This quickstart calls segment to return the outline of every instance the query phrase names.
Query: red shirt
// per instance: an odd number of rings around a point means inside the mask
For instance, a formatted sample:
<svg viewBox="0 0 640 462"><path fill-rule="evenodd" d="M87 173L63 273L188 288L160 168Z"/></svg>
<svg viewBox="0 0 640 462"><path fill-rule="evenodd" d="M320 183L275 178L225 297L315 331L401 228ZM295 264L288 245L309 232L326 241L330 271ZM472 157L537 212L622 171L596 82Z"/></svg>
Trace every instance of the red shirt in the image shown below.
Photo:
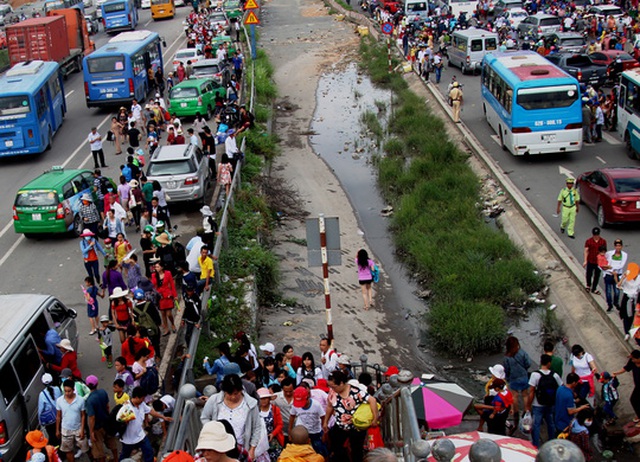
<svg viewBox="0 0 640 462"><path fill-rule="evenodd" d="M599 248L604 245L606 248L606 240L600 236L597 241L592 237L587 239L585 243L585 248L589 249L588 250L587 257L587 263L598 264L598 258Z"/></svg>
<svg viewBox="0 0 640 462"><path fill-rule="evenodd" d="M117 321L124 323L130 321L130 314L129 314L131 307L131 302L127 300L125 303L121 302L115 303L112 304L112 308L115 312Z"/></svg>
<svg viewBox="0 0 640 462"><path fill-rule="evenodd" d="M63 354L60 365L50 364L50 368L54 371L60 373L63 369L67 368L71 370L73 377L78 379L82 379L82 375L78 368L77 361L77 353L74 351L68 351Z"/></svg>

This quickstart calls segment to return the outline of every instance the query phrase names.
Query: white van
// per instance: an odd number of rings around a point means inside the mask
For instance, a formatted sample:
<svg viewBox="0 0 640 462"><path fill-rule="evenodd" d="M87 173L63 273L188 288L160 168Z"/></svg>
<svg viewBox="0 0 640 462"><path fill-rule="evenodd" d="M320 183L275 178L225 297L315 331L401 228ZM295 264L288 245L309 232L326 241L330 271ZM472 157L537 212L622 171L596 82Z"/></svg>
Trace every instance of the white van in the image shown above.
<svg viewBox="0 0 640 462"><path fill-rule="evenodd" d="M409 22L420 22L424 21L429 18L429 4L428 0L405 0L404 7L405 13L407 18Z"/></svg>
<svg viewBox="0 0 640 462"><path fill-rule="evenodd" d="M40 380L44 370L39 350L44 348L44 336L51 328L56 329L61 338L68 338L77 349L78 335L75 319L77 313L52 296L28 294L16 294L14 295L0 295L0 305L4 314L0 329L0 459L7 461L15 460L23 445L26 432L36 428L38 424L38 397L44 386Z"/></svg>
<svg viewBox="0 0 640 462"><path fill-rule="evenodd" d="M449 65L459 67L463 73L479 71L481 67L482 60L486 54L497 50L499 42L498 34L487 30L472 28L456 31L452 34L451 44L448 50Z"/></svg>

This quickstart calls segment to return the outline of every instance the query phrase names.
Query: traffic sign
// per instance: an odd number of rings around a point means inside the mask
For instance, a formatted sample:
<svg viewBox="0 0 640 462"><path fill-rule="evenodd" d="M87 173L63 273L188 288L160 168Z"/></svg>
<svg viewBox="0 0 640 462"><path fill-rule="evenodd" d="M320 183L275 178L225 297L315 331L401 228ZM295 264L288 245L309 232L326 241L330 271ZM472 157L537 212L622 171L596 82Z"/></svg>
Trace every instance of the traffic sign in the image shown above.
<svg viewBox="0 0 640 462"><path fill-rule="evenodd" d="M382 33L386 35L391 35L393 32L394 27L392 23L388 22L386 22L381 25L381 27Z"/></svg>
<svg viewBox="0 0 640 462"><path fill-rule="evenodd" d="M244 20L244 24L247 25L252 25L259 24L260 22L257 16L253 11L249 11Z"/></svg>
<svg viewBox="0 0 640 462"><path fill-rule="evenodd" d="M247 0L247 1L244 6L244 9L247 10L258 9L259 7L255 0Z"/></svg>

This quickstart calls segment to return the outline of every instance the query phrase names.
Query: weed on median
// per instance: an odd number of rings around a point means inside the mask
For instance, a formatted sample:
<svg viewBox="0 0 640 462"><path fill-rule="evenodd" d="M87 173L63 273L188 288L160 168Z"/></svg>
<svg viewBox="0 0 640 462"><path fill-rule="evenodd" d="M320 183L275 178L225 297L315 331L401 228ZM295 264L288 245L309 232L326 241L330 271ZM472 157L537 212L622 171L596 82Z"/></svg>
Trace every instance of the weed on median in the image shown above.
<svg viewBox="0 0 640 462"><path fill-rule="evenodd" d="M395 207L391 225L397 251L422 283L433 290L434 296L425 318L432 345L439 349L461 355L496 349L502 344L506 333L503 305L522 304L526 296L542 286L541 278L535 274L533 264L527 260L505 234L485 224L479 208L479 181L467 163L467 155L460 151L448 137L442 121L431 113L423 100L409 90L401 75L389 74L386 50L366 36L361 43L361 66L365 68L373 82L394 92L396 102L390 115L388 139L382 143L384 153L376 162L379 186L386 200Z"/></svg>

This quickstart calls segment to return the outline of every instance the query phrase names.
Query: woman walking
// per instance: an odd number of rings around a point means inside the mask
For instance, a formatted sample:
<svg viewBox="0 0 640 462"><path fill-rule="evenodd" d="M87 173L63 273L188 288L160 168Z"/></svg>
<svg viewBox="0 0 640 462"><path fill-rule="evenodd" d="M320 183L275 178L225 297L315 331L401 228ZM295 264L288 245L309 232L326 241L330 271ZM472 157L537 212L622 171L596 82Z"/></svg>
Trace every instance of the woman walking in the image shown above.
<svg viewBox="0 0 640 462"><path fill-rule="evenodd" d="M124 290L118 286L113 292L113 294L109 297L111 301L111 312L112 318L115 322L115 326L118 331L121 343L122 345L126 339L126 334L128 327L133 321L133 309L131 301L126 297L129 292L128 288Z"/></svg>
<svg viewBox="0 0 640 462"><path fill-rule="evenodd" d="M528 370L531 365L531 361L528 355L520 346L519 341L516 337L510 336L506 342L506 353L503 362L506 380L513 397L513 404L512 408L514 417L514 426L509 434L513 434L518 427L520 417L519 413L520 403L520 399L524 400L524 392L529 389L529 383Z"/></svg>
<svg viewBox="0 0 640 462"><path fill-rule="evenodd" d="M38 416L40 425L45 428L49 437L49 441L53 446L57 446L60 442L56 435L56 400L60 397L62 393L59 387L52 385L53 379L52 375L48 373L43 373L41 380L45 388L40 393L38 401Z"/></svg>
<svg viewBox="0 0 640 462"><path fill-rule="evenodd" d="M581 382L576 388L574 392L580 399L585 400L589 397L593 398L595 395L595 380L594 378L597 372L597 368L593 356L585 351L581 345L576 344L571 347L571 354L569 362L572 372L576 373L580 378Z"/></svg>
<svg viewBox="0 0 640 462"><path fill-rule="evenodd" d="M110 130L113 134L113 141L115 145L116 155L122 154L122 137L124 124L119 121L118 117L113 116L111 120ZM126 124L126 119L124 123Z"/></svg>
<svg viewBox="0 0 640 462"><path fill-rule="evenodd" d="M233 167L227 154L224 153L218 166L217 175L217 180L218 184L225 186L225 197L229 196L230 187L232 178Z"/></svg>
<svg viewBox="0 0 640 462"><path fill-rule="evenodd" d="M372 296L372 289L373 277L372 272L375 267L374 261L370 259L366 250L360 249L358 252L356 260L359 284L361 285L364 302L364 309L368 310L373 303Z"/></svg>
<svg viewBox="0 0 640 462"><path fill-rule="evenodd" d="M155 263L155 270L152 274L151 281L159 294L160 298L158 307L161 313L162 321L163 336L169 334L169 321L171 325L171 329L175 334L176 330L173 315L173 311L177 294L174 281L170 271L167 271L163 262L159 261Z"/></svg>

